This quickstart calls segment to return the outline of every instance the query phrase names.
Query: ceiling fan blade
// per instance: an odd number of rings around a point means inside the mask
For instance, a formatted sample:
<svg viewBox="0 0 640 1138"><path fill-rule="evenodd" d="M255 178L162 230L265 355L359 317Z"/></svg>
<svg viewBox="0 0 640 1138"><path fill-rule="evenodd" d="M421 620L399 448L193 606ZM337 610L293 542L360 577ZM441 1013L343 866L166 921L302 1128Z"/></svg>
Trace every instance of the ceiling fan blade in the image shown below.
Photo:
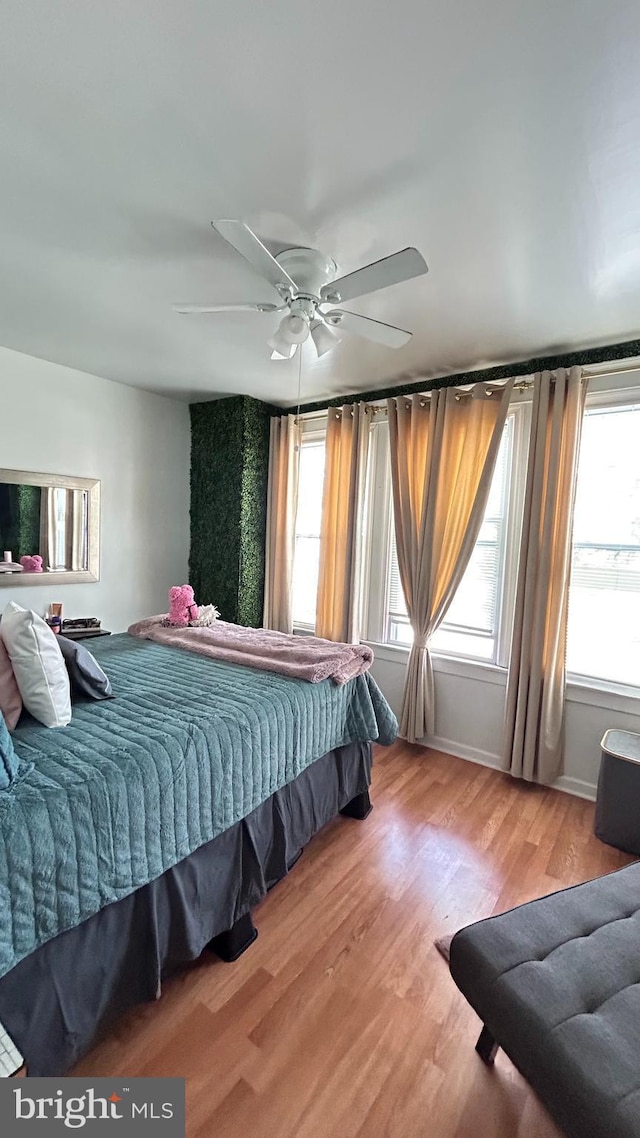
<svg viewBox="0 0 640 1138"><path fill-rule="evenodd" d="M340 303L413 278L428 272L428 267L419 251L411 246L361 268L322 287L321 294L321 302Z"/></svg>
<svg viewBox="0 0 640 1138"><path fill-rule="evenodd" d="M243 222L235 220L224 219L211 223L212 227L233 247L265 278L282 294L294 293L298 290L294 281L278 263L255 233Z"/></svg>
<svg viewBox="0 0 640 1138"><path fill-rule="evenodd" d="M241 304L215 305L173 304L173 311L184 314L196 314L219 313L241 311L275 312L287 307L286 305L280 306L269 303L258 303L254 304Z"/></svg>
<svg viewBox="0 0 640 1138"><path fill-rule="evenodd" d="M394 326L354 313L337 309L324 314L324 319L329 326L339 328L375 342L393 348L400 348L409 342L412 337L412 333Z"/></svg>

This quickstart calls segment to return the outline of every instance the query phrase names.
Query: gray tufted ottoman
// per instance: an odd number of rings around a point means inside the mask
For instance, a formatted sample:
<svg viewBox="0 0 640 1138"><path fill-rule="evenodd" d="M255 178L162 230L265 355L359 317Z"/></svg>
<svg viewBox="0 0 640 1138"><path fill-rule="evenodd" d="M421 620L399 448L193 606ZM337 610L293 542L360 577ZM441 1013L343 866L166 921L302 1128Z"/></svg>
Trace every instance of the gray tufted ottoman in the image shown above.
<svg viewBox="0 0 640 1138"><path fill-rule="evenodd" d="M490 1063L501 1045L557 1122L571 1138L640 1138L640 864L634 864L613 874L545 897L459 931L451 943L451 972L454 980L485 1025L476 1049Z"/></svg>

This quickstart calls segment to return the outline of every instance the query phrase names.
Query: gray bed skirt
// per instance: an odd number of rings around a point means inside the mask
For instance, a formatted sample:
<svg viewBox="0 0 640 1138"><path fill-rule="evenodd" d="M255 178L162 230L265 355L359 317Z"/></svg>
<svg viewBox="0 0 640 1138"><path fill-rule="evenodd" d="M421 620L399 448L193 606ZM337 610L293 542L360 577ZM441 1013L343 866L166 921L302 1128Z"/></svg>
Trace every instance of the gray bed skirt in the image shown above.
<svg viewBox="0 0 640 1138"><path fill-rule="evenodd" d="M103 909L77 927L56 936L0 978L0 1019L24 1056L29 1075L53 1076L65 1074L122 1012L140 1002L157 998L163 975L180 964L197 959L211 940L230 929L287 873L310 838L371 784L372 744L356 743L328 752L249 815L146 886Z"/></svg>

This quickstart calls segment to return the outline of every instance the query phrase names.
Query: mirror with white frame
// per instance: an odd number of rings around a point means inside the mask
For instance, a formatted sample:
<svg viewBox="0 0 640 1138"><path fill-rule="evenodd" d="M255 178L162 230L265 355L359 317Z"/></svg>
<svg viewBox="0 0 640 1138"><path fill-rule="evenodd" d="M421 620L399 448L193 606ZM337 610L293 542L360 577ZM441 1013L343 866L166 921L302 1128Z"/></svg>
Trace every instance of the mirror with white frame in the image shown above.
<svg viewBox="0 0 640 1138"><path fill-rule="evenodd" d="M92 479L4 469L0 468L0 586L36 585L54 577L58 583L80 583L99 581L100 549L100 481Z"/></svg>

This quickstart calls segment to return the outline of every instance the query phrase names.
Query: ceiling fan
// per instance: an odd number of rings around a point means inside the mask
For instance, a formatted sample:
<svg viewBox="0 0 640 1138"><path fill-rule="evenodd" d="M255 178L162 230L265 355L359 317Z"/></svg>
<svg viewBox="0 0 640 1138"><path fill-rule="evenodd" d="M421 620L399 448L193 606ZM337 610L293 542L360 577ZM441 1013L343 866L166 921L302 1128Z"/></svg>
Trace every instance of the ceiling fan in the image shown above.
<svg viewBox="0 0 640 1138"><path fill-rule="evenodd" d="M301 344L311 337L319 357L332 349L342 339L337 330L355 334L391 348L400 348L411 340L412 332L342 309L341 303L426 273L429 269L417 249L409 247L334 280L338 267L331 258L314 249L298 247L285 250L274 257L255 233L240 220L220 220L212 223L213 228L257 270L277 291L281 303L266 303L215 305L176 304L172 307L177 313L202 314L241 311L284 312L277 330L268 342L272 350L272 359L291 359Z"/></svg>

